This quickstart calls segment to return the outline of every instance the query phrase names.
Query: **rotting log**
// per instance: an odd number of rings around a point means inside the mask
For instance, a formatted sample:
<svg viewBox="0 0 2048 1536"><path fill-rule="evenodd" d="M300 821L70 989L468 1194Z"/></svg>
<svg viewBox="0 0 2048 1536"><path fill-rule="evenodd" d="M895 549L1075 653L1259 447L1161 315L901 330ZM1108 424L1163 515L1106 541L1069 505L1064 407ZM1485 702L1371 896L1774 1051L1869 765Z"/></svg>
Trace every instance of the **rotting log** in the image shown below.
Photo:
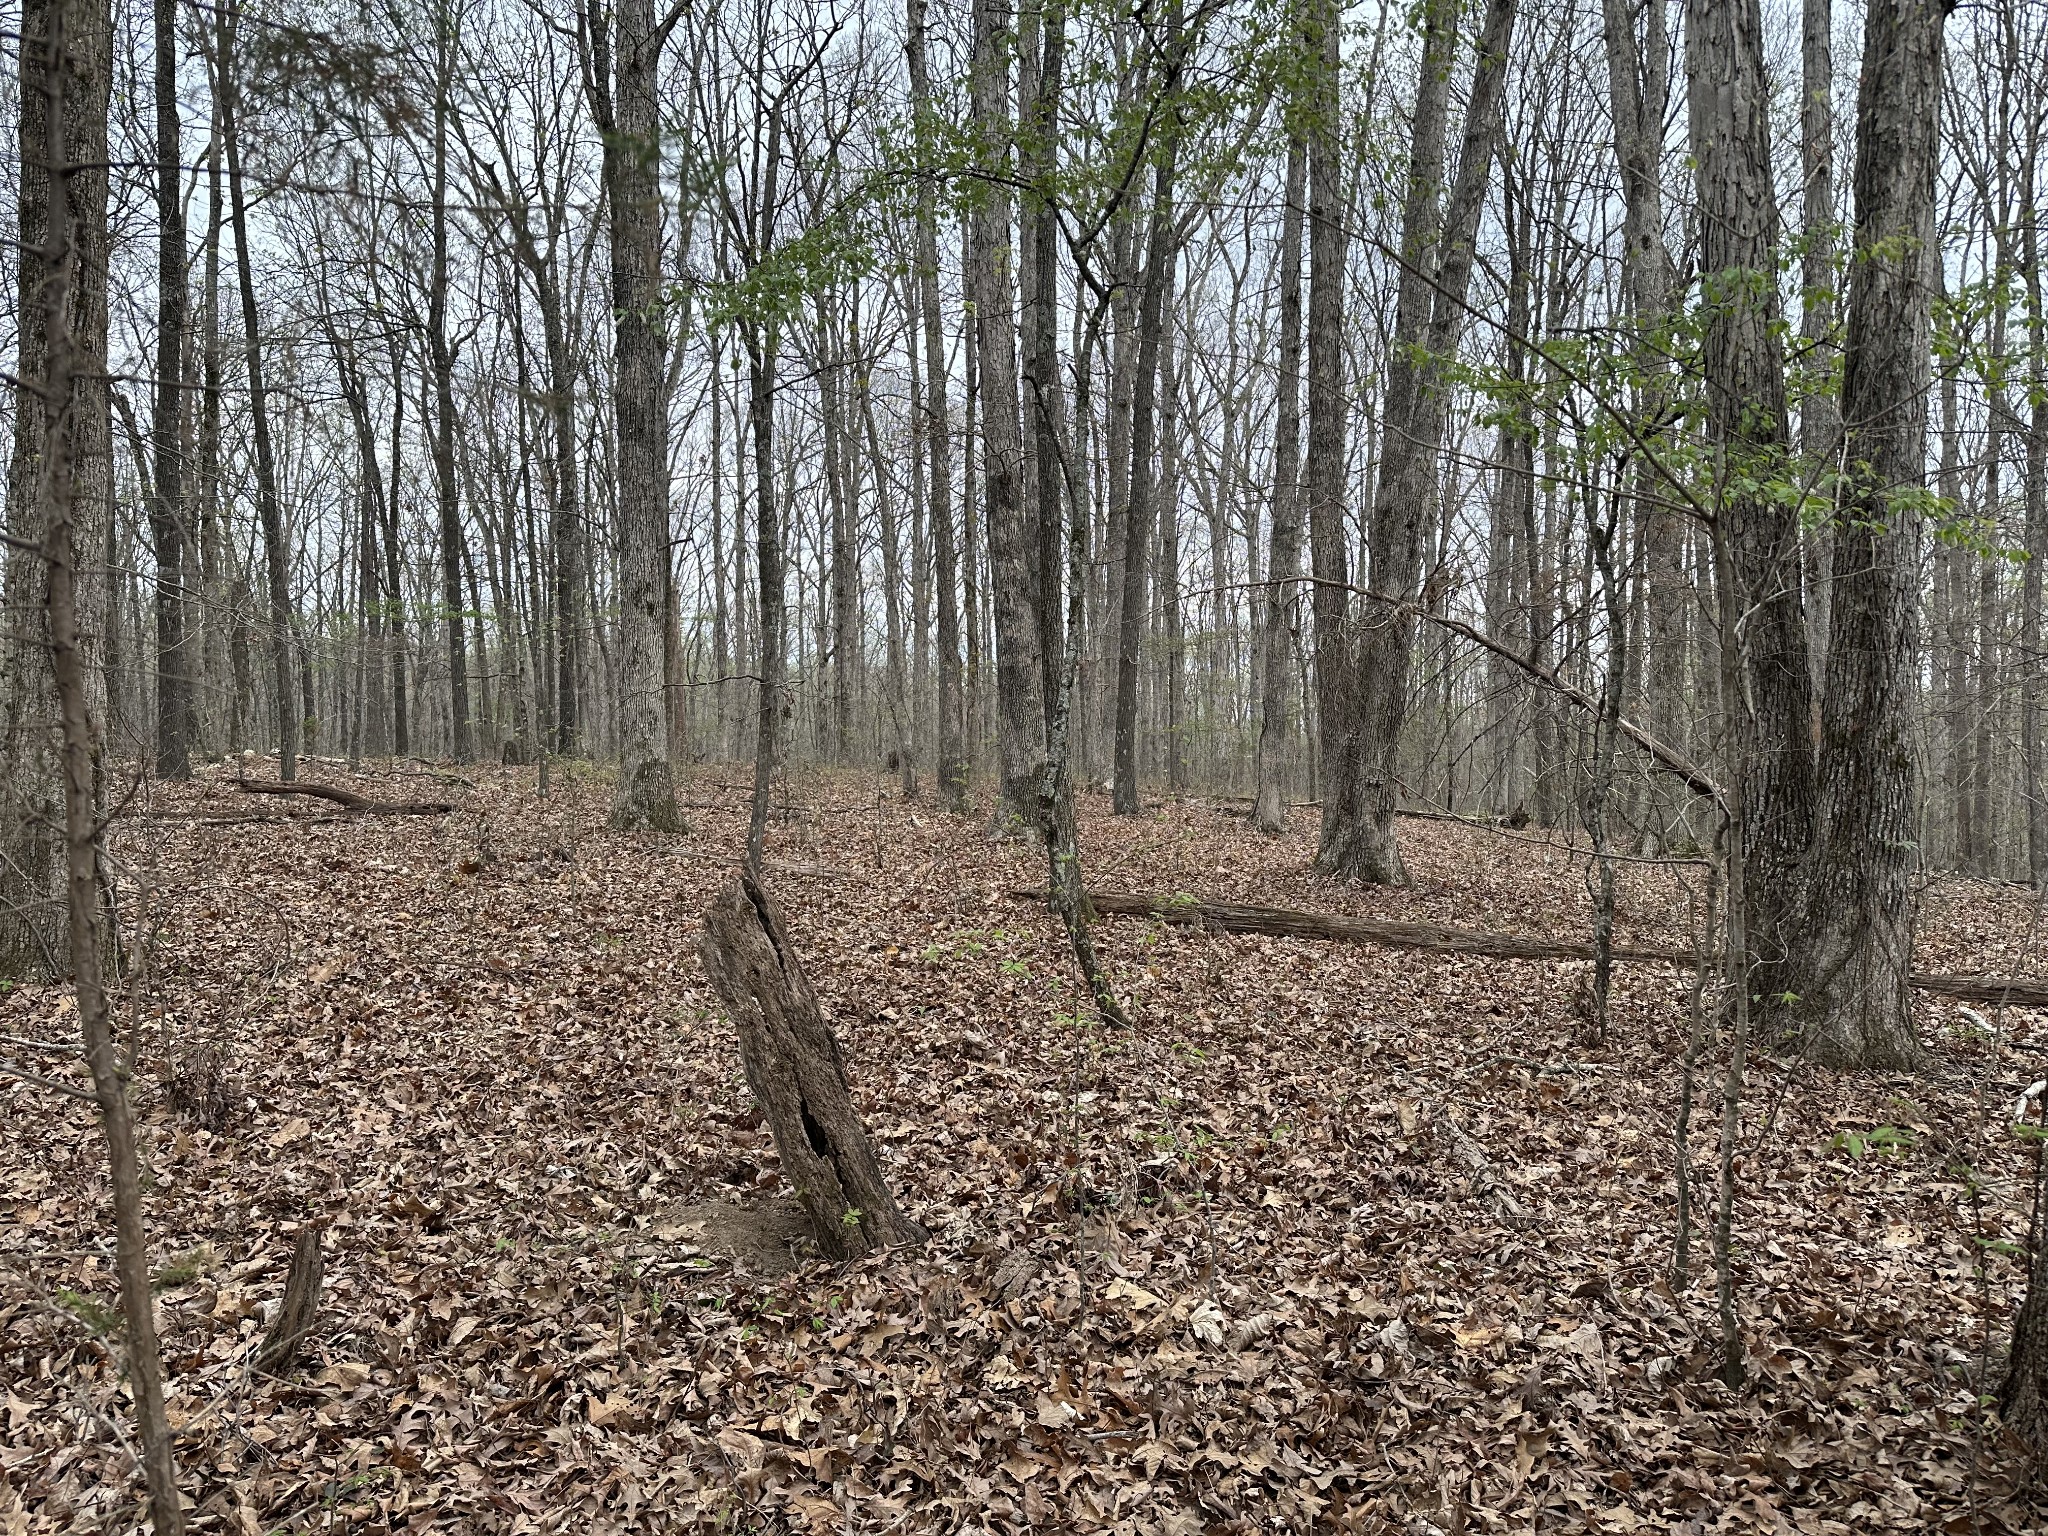
<svg viewBox="0 0 2048 1536"><path fill-rule="evenodd" d="M791 945L779 908L752 875L742 874L716 897L704 915L699 958L737 1030L746 1076L771 1128L784 1169L806 1213L821 1251L833 1259L857 1258L882 1245L918 1245L928 1234L899 1209L883 1177L875 1150L849 1092L841 1051Z"/></svg>
<svg viewBox="0 0 2048 1536"><path fill-rule="evenodd" d="M234 782L240 790L250 793L304 796L326 800L357 814L397 816L450 814L457 809L452 803L433 801L392 802L372 800L337 787L301 782L284 782L238 779Z"/></svg>
<svg viewBox="0 0 2048 1536"><path fill-rule="evenodd" d="M1214 931L1377 945L1384 947L1539 961L1591 960L1593 952L1591 941L1559 940L1413 922L1372 919L1245 904L1205 901L1182 895L1167 896L1090 892L1090 898L1099 914L1140 916ZM1914 971L1910 979L1914 990L1967 1002L2048 1009L2048 978L1954 975ZM1611 954L1614 961L1692 966L1701 958L1692 950L1661 946L1616 946ZM1046 900L1043 889L1014 893L1026 899Z"/></svg>

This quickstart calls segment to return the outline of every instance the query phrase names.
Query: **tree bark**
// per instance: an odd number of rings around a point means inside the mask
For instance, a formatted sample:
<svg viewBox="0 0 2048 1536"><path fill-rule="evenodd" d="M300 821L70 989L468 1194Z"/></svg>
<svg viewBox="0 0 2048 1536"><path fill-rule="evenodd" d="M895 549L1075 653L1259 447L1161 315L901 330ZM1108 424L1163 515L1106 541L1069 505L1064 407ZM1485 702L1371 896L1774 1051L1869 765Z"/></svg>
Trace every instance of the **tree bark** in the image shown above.
<svg viewBox="0 0 2048 1536"><path fill-rule="evenodd" d="M1832 512L1835 501L1833 473L1840 446L1843 419L1835 394L1835 240L1834 223L1832 0L1802 0L1802 90L1800 119L1803 179L1801 276L1802 298L1801 326L1804 384L1800 399L1802 474ZM1811 649L1816 662L1827 650L1831 586L1823 576L1829 530L1824 526L1803 530L1809 551L1807 588Z"/></svg>
<svg viewBox="0 0 2048 1536"><path fill-rule="evenodd" d="M788 1179L805 1210L822 1254L831 1259L856 1259L883 1245L919 1246L927 1233L898 1209L848 1087L842 1055L792 947L779 909L751 873L732 881L705 912L698 956L735 1025L747 1079L769 1122Z"/></svg>
<svg viewBox="0 0 2048 1536"><path fill-rule="evenodd" d="M1801 907L1799 885L1814 818L1813 698L1802 601L1798 513L1786 497L1771 492L1791 475L1777 271L1779 229L1772 175L1760 15L1757 0L1688 0L1687 33L1690 130L1700 206L1706 318L1702 359L1709 431L1718 456L1718 514L1725 519L1739 631L1719 636L1719 645L1738 649L1746 699L1736 738L1744 790L1746 920L1755 968L1749 989L1769 1000L1791 992L1790 948Z"/></svg>
<svg viewBox="0 0 2048 1536"><path fill-rule="evenodd" d="M615 830L686 831L669 764L665 706L664 632L666 578L669 562L667 429L661 324L658 67L665 34L656 32L652 0L616 0L607 30L601 18L588 28L594 52L590 77L593 113L604 136L602 166L609 215L616 380L614 393L620 604L616 703L621 763L609 822Z"/></svg>
<svg viewBox="0 0 2048 1536"><path fill-rule="evenodd" d="M448 251L448 94L453 22L444 3L433 13L436 32L432 202L432 249L428 304L427 333L435 396L435 418L432 450L436 484L445 640L449 667L452 755L457 763L467 763L475 757L464 628L463 574L466 555L456 474L453 381L455 354L447 333Z"/></svg>
<svg viewBox="0 0 2048 1536"><path fill-rule="evenodd" d="M928 516L931 532L936 603L937 694L936 773L941 803L950 813L966 813L968 773L963 741L958 558L952 492L945 327L938 277L936 196L931 174L918 181L915 230L917 300L925 359L925 419L922 424L928 469ZM908 0L908 62L920 144L929 148L935 127L927 58L928 0Z"/></svg>
<svg viewBox="0 0 2048 1536"><path fill-rule="evenodd" d="M27 0L22 19L20 88L23 383L16 390L18 454L30 448L29 480L9 487L17 493L31 487L39 537L25 550L9 549L41 562L43 643L57 715L66 940L85 1055L108 1148L118 1279L152 1527L157 1536L176 1536L185 1529L169 1426L142 1207L141 1175L125 1066L119 1058L102 972L106 948L100 899L99 748L90 710L92 668L81 627L77 505L97 493L91 477L75 474L104 415L93 400L104 365L107 229L105 172L112 25L103 0ZM23 436L24 421L39 433L32 441Z"/></svg>
<svg viewBox="0 0 2048 1536"><path fill-rule="evenodd" d="M985 517L989 543L991 602L996 637L999 797L996 813L998 832L1046 835L1039 822L1038 791L1048 750L1039 621L1031 567L1038 554L1035 525L1024 502L1018 389L1012 200L1008 189L1014 129L1010 103L1010 55L1013 43L996 0L974 0L971 114L988 178L970 214L968 261L978 358Z"/></svg>
<svg viewBox="0 0 2048 1536"><path fill-rule="evenodd" d="M236 261L242 308L252 436L255 450L258 508L267 578L268 616L266 632L278 729L279 778L289 783L296 775L302 704L295 696L291 659L293 621L288 554L279 495L262 358L261 335L248 226L240 128L240 89L235 57L237 12L232 7L223 12L220 68L223 84L222 128L228 173L230 213L236 245Z"/></svg>
<svg viewBox="0 0 2048 1536"><path fill-rule="evenodd" d="M1151 551L1162 336L1178 243L1174 220L1174 187L1179 138L1172 122L1174 110L1170 105L1164 113L1146 236L1146 260L1139 304L1136 370L1133 387L1130 475L1119 613L1117 682L1115 707L1113 809L1120 817L1140 814L1137 734L1141 653L1147 612L1146 580ZM1180 87L1177 42L1167 45L1176 49L1162 85L1162 95L1170 100Z"/></svg>
<svg viewBox="0 0 2048 1536"><path fill-rule="evenodd" d="M1292 737L1290 617L1299 604L1292 584L1299 568L1302 526L1300 426L1302 266L1301 257L1303 210L1307 177L1307 140L1297 125L1289 133L1285 178L1285 207L1282 219L1278 308L1278 369L1270 549L1260 642L1260 714L1253 827L1264 833L1285 832L1288 822L1284 759Z"/></svg>
<svg viewBox="0 0 2048 1536"><path fill-rule="evenodd" d="M1625 203L1623 295L1633 329L1634 413L1641 430L1655 435L1667 412L1671 381L1667 338L1677 274L1664 235L1662 168L1670 60L1666 7L1660 3L1643 7L1645 28L1639 45L1628 0L1603 0L1604 31L1617 158L1622 168ZM1685 694L1681 617L1688 599L1682 568L1683 524L1653 466L1638 458L1632 522L1642 531L1646 652L1641 665L1650 729L1675 744L1683 738ZM1651 787L1647 842L1661 848L1684 806Z"/></svg>
<svg viewBox="0 0 2048 1536"><path fill-rule="evenodd" d="M157 682L156 765L160 776L177 781L190 778L191 697L190 662L186 646L186 522L183 418L184 346L188 324L187 254L182 182L181 129L177 90L178 45L176 0L154 0L154 94L157 164L158 258L158 331L152 429L154 465L150 520L156 575Z"/></svg>
<svg viewBox="0 0 2048 1536"><path fill-rule="evenodd" d="M1907 991L1913 929L1917 794L1914 683L1918 654L1918 597L1928 389L1931 385L1929 292L1935 255L1935 186L1945 4L1940 0L1872 0L1866 15L1866 60L1858 101L1854 245L1848 312L1843 407L1847 477L1841 493L1844 513L1832 539L1834 603L1818 769L1817 834L1808 886L1809 916L1802 950L1801 1011L1811 1011L1806 1044L1817 1060L1836 1066L1910 1067L1920 1060Z"/></svg>
<svg viewBox="0 0 2048 1536"><path fill-rule="evenodd" d="M4 600L0 600L0 978L61 977L70 971L64 842L66 769L58 738L46 602L49 574L39 552L44 533L41 487L53 412L36 388L10 380L14 399L13 446L7 489ZM19 140L17 314L21 317L16 381L40 381L49 367L47 333L37 322L53 285L62 285L67 334L86 357L105 357L108 301L107 114L111 77L111 26L103 0L31 0L22 16ZM112 515L110 393L103 377L77 378L67 394L76 550L102 551ZM87 579L78 594L90 707L105 704L97 638L104 628L105 584ZM58 134L77 164L60 189L51 176L50 134Z"/></svg>
<svg viewBox="0 0 2048 1536"><path fill-rule="evenodd" d="M1508 55L1516 12L1516 0L1490 0L1481 33L1457 170L1439 225L1438 183L1442 177L1445 106L1457 8L1447 0L1434 0L1427 25L1436 51L1425 57L1403 220L1402 261L1395 334L1386 369L1385 428L1369 530L1371 572L1375 589L1404 600L1418 591L1441 500L1440 460L1478 225L1500 127ZM1327 726L1322 831L1316 866L1326 873L1382 884L1407 883L1395 833L1399 750L1407 713L1414 648L1413 619L1405 605L1378 605L1364 613L1356 640L1347 640L1355 686L1344 690L1334 728Z"/></svg>

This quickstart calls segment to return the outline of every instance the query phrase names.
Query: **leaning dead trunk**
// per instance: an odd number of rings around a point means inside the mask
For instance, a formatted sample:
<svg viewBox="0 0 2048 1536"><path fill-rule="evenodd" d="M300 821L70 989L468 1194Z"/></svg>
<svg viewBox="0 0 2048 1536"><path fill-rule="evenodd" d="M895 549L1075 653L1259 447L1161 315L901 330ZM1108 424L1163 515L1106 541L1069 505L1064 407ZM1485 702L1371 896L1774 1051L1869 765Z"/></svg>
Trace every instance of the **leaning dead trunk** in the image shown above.
<svg viewBox="0 0 2048 1536"><path fill-rule="evenodd" d="M858 1258L880 1245L920 1244L927 1234L897 1208L848 1087L841 1053L788 938L778 907L751 875L741 875L706 910L699 954L710 980L736 1024L746 1076L769 1121L784 1168L808 1216L821 1252L833 1259Z"/></svg>

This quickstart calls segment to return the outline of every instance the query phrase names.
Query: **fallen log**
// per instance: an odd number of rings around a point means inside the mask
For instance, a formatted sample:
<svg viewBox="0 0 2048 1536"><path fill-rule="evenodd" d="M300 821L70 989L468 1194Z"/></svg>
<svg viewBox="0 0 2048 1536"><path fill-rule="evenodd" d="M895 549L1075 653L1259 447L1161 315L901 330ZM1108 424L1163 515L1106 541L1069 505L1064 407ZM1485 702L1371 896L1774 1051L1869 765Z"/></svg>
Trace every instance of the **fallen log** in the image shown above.
<svg viewBox="0 0 2048 1536"><path fill-rule="evenodd" d="M1088 896L1098 914L1143 916L1214 931L1377 945L1383 947L1543 961L1591 960L1594 950L1590 941L1559 940L1413 922L1373 919L1246 904L1204 901L1185 895L1164 896L1092 892ZM1962 1001L2048 1009L2048 978L1976 976L1915 972L1909 978L1913 989ZM1692 951L1669 946L1614 946L1614 961L1691 967L1700 958ZM1043 901L1047 894L1041 889L1014 893L1021 897Z"/></svg>
<svg viewBox="0 0 2048 1536"><path fill-rule="evenodd" d="M341 806L355 814L384 815L439 815L452 813L457 809L452 803L419 801L403 802L376 801L337 787L310 783L263 781L243 778L235 781L238 788L247 793L306 796L323 799Z"/></svg>

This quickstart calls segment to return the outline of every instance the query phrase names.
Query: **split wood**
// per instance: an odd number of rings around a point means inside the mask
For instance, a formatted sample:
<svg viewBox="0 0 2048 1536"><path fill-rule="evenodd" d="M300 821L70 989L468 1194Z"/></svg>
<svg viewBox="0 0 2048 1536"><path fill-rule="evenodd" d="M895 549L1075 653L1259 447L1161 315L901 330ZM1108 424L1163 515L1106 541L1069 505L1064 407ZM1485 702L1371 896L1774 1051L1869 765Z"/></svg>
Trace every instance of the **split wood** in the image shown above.
<svg viewBox="0 0 2048 1536"><path fill-rule="evenodd" d="M928 1234L897 1207L847 1083L841 1051L791 944L778 906L751 875L743 874L724 889L705 912L698 954L737 1030L746 1077L773 1133L784 1171L806 1213L821 1252L834 1259L858 1258L881 1245L920 1245Z"/></svg>

